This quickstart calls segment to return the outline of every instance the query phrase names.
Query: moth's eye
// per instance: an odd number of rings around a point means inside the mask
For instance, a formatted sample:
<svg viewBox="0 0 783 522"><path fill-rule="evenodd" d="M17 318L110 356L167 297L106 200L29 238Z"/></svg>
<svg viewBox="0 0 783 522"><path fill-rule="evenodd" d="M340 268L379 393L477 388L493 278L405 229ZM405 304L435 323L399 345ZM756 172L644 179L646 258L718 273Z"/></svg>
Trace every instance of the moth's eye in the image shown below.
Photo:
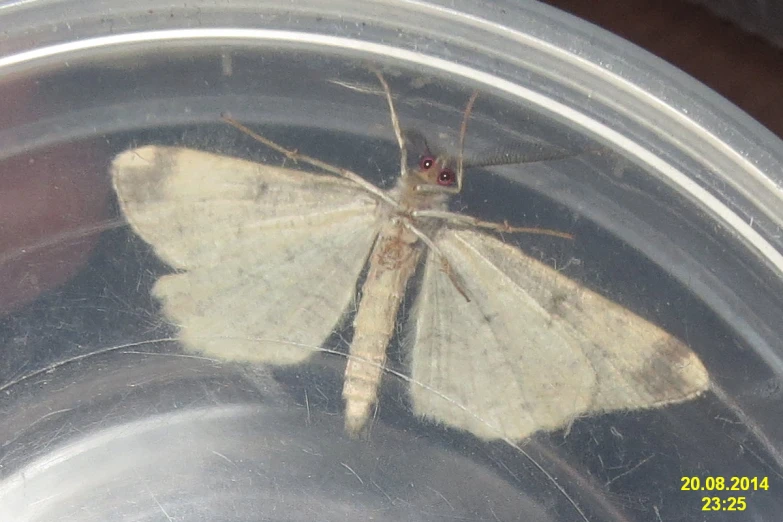
<svg viewBox="0 0 783 522"><path fill-rule="evenodd" d="M423 156L420 160L419 165L421 170L429 170L435 163L435 158L431 156Z"/></svg>
<svg viewBox="0 0 783 522"><path fill-rule="evenodd" d="M456 181L456 176L453 170L449 169L442 169L439 174L437 181L439 185L444 186L449 186L453 185Z"/></svg>

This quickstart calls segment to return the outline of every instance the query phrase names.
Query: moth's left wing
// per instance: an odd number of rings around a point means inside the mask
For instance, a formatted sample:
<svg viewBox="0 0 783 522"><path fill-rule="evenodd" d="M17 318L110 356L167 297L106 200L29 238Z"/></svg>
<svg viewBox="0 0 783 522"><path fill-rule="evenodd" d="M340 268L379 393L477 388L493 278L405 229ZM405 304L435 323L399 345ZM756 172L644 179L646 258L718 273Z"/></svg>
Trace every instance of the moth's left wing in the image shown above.
<svg viewBox="0 0 783 522"><path fill-rule="evenodd" d="M147 146L119 153L112 164L112 176L121 209L135 232L153 247L158 256L178 271L160 278L153 289L167 319L178 326L180 339L186 349L222 359L296 365L314 354L337 325L355 295L355 285L378 233L377 202L352 182L331 176L314 174L184 148Z"/></svg>
<svg viewBox="0 0 783 522"><path fill-rule="evenodd" d="M482 438L522 439L536 431L557 429L577 416L614 410L646 408L689 399L708 389L709 377L699 358L679 340L649 322L490 235L472 230L442 229L434 240L454 274L447 274L436 254L430 251L414 315L411 345L411 395L415 413L454 427L465 429ZM461 286L459 291L451 278Z"/></svg>

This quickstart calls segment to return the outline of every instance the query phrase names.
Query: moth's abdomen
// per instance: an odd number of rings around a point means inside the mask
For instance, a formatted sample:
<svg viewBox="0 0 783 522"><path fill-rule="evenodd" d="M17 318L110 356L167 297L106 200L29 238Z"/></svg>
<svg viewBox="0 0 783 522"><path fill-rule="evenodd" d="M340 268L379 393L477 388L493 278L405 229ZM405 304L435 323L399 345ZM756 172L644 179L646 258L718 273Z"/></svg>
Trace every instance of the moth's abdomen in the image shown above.
<svg viewBox="0 0 783 522"><path fill-rule="evenodd" d="M354 322L354 334L346 367L343 394L345 402L345 418L346 430L351 434L357 434L365 425L370 415L370 409L376 401L386 357L386 348L393 334L398 310L404 295L407 282L414 273L420 254L419 248L414 244L415 238L409 238L400 224L389 224L381 233L371 254L369 270L361 292L358 309Z"/></svg>

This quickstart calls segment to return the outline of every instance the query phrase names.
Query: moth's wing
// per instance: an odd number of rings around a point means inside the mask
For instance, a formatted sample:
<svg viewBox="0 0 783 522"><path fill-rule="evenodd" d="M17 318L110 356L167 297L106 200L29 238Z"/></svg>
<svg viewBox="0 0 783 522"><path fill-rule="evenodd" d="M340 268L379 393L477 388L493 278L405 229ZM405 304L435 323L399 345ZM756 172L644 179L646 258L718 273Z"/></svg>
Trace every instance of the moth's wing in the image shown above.
<svg viewBox="0 0 783 522"><path fill-rule="evenodd" d="M228 251L260 248L257 243L268 235L276 235L281 227L304 227L357 214L367 214L375 208L375 201L353 183L333 176L313 174L185 148L152 146L129 150L117 155L112 164L112 178L121 208L134 231L155 248L156 254L173 267L181 269L199 268L223 263Z"/></svg>
<svg viewBox="0 0 783 522"><path fill-rule="evenodd" d="M162 302L164 314L180 327L180 338L187 349L223 359L248 360L285 364L301 362L322 344L354 297L356 282L377 233L376 202L353 184L337 178L275 167L187 149L149 146L121 153L113 162L112 176L121 207L133 230L152 246L159 257L182 272L160 278L152 291Z"/></svg>
<svg viewBox="0 0 783 522"><path fill-rule="evenodd" d="M579 415L616 410L646 408L689 399L708 389L709 377L699 358L682 342L651 323L488 234L474 231L443 229L434 241L453 271L451 278L435 255L430 251L414 316L411 344L412 402L416 413L468 431L482 438L523 439L535 431L557 429ZM454 286L452 276L471 301Z"/></svg>

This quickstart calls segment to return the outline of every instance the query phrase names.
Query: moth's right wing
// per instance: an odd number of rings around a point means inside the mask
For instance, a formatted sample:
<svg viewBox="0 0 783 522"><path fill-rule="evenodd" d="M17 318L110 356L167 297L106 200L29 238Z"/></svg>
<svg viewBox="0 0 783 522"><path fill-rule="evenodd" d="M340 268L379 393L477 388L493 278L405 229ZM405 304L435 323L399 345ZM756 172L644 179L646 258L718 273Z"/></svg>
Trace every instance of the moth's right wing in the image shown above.
<svg viewBox="0 0 783 522"><path fill-rule="evenodd" d="M435 254L430 251L415 312L411 343L411 394L414 410L421 415L469 431L482 438L523 439L536 431L560 428L578 416L614 411L657 407L694 398L709 388L709 374L694 351L669 333L601 295L582 286L490 234L474 230L444 228L433 240L452 272L448 272Z"/></svg>
<svg viewBox="0 0 783 522"><path fill-rule="evenodd" d="M180 328L180 338L187 349L219 358L285 364L300 363L320 347L354 297L356 283L377 234L376 201L353 183L336 177L306 173L183 148L148 146L120 153L112 164L112 175L120 206L133 230L153 247L159 257L182 272L160 278L152 291L162 303L164 314Z"/></svg>
<svg viewBox="0 0 783 522"><path fill-rule="evenodd" d="M588 408L596 387L596 376L584 354L569 344L571 333L562 323L547 320L540 304L492 261L485 258L483 249L465 242L463 237L491 237L486 234L460 230L442 229L434 239L440 254L429 250L420 291L412 314L414 321L408 338L411 376L410 394L415 413L450 426L466 430L483 439L509 438L520 441L536 431L557 428ZM439 254L450 264L448 269L440 262ZM513 265L517 259L510 257Z"/></svg>

